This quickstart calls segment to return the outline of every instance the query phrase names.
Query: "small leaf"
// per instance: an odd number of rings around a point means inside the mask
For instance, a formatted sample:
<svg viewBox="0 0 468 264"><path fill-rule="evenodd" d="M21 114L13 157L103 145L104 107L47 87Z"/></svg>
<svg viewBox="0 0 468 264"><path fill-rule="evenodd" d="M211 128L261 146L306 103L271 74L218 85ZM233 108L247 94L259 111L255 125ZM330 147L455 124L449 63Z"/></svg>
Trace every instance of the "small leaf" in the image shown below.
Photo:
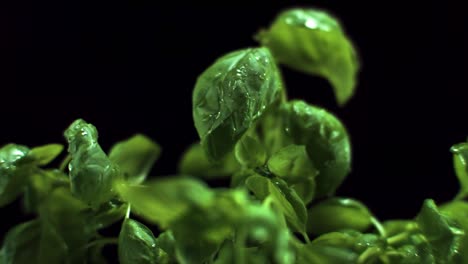
<svg viewBox="0 0 468 264"><path fill-rule="evenodd" d="M353 94L357 81L357 74L359 70L359 61L357 57L357 53L347 35L346 35L337 19L323 11L314 9L295 8L287 10L279 14L268 30L261 31L258 38L261 44L269 48L278 62L292 68L309 74L321 76L328 79L334 89L336 100L341 105L345 104Z"/></svg>
<svg viewBox="0 0 468 264"><path fill-rule="evenodd" d="M371 221L372 215L366 207L361 202L351 199L334 197L318 203L308 210L308 219L307 228L308 232L317 235L341 230L352 229L359 231L364 231L370 227L372 223Z"/></svg>
<svg viewBox="0 0 468 264"><path fill-rule="evenodd" d="M69 145L68 150L72 158L69 164L69 170L72 193L78 198L95 208L99 207L101 204L110 200L114 194L112 188L114 181L119 176L118 168L107 156L97 142L98 136L96 128L92 125L87 123L82 119L78 119L72 123L64 133Z"/></svg>
<svg viewBox="0 0 468 264"><path fill-rule="evenodd" d="M7 144L0 149L0 207L2 207L16 199L21 194L29 176L34 171L32 165L31 161L28 157L29 149L24 146L12 144Z"/></svg>
<svg viewBox="0 0 468 264"><path fill-rule="evenodd" d="M144 181L151 169L155 161L159 158L161 151L160 146L149 138L141 134L137 134L124 141L119 142L112 147L109 154L109 159L114 163L118 165L122 174L127 181L132 184L138 184Z"/></svg>
<svg viewBox="0 0 468 264"><path fill-rule="evenodd" d="M213 200L213 194L211 190L200 181L192 178L176 177L159 179L146 182L145 185L132 186L125 184L117 184L116 187L119 193L124 200L130 203L135 212L146 219L163 227L167 227L169 224L185 214L191 206L207 207Z"/></svg>
<svg viewBox="0 0 468 264"><path fill-rule="evenodd" d="M63 150L63 145L59 144L49 144L45 145L32 148L29 154L35 161L38 165L43 166L48 164L54 160Z"/></svg>
<svg viewBox="0 0 468 264"><path fill-rule="evenodd" d="M461 240L464 236L464 232L456 226L454 222L449 220L446 216L442 215L439 211L433 200L428 199L424 202L423 206L416 219L419 227L429 243L432 249L434 256L438 263L453 263L454 259L456 259L461 245Z"/></svg>
<svg viewBox="0 0 468 264"><path fill-rule="evenodd" d="M236 143L263 113L271 105L279 99L283 90L277 67L267 48L252 48L235 51L227 54L217 60L199 76L194 89L192 102L194 123L204 149L210 160L219 160L232 151Z"/></svg>
<svg viewBox="0 0 468 264"><path fill-rule="evenodd" d="M119 262L122 264L150 264L157 263L156 261L158 253L158 249L156 247L156 240L150 229L135 220L129 219L124 220L119 236L118 252L119 258Z"/></svg>
<svg viewBox="0 0 468 264"><path fill-rule="evenodd" d="M333 194L351 170L351 146L347 131L344 126L337 117L323 109L318 107L309 105L302 101L291 101L282 105L281 112L285 132L284 136L291 138L294 144L301 145L305 145L307 154L312 164L319 172L315 178L316 184L316 192L315 196L318 198L331 195Z"/></svg>
<svg viewBox="0 0 468 264"><path fill-rule="evenodd" d="M237 143L235 149L235 156L239 162L241 164L247 167L251 168L255 168L260 166L264 164L266 160L266 151L258 140L248 135L244 135Z"/></svg>
<svg viewBox="0 0 468 264"><path fill-rule="evenodd" d="M230 176L238 170L240 166L232 153L227 154L224 158L219 161L213 161L209 160L207 156L200 143L195 143L190 146L185 152L182 157L181 161L179 163L179 172L184 175L189 175L207 179L216 178L222 178Z"/></svg>
<svg viewBox="0 0 468 264"><path fill-rule="evenodd" d="M460 184L460 189L459 194L456 196L460 198L468 197L468 163L467 165L468 159L468 143L461 143L451 147L451 151L453 154L453 158L454 168Z"/></svg>
<svg viewBox="0 0 468 264"><path fill-rule="evenodd" d="M305 233L305 226L307 219L306 209L301 199L297 195L294 190L290 188L279 178L271 180L265 177L258 175L253 175L246 180L246 187L254 193L256 197L262 200L266 199L267 197L271 197L275 204L280 208L289 224L297 231L301 233Z"/></svg>
<svg viewBox="0 0 468 264"><path fill-rule="evenodd" d="M307 178L313 178L319 174L318 170L314 166L307 155L306 151L305 146L291 144L281 149L270 157L268 161L268 166L269 170L277 176L283 178L290 183L295 183L300 182Z"/></svg>

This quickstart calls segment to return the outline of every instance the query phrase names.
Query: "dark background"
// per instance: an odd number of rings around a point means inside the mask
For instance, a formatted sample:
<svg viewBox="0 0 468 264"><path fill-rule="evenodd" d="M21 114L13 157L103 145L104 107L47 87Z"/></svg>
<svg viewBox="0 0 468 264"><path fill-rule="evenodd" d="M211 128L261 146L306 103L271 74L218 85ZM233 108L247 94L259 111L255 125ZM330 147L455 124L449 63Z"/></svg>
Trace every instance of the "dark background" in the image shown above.
<svg viewBox="0 0 468 264"><path fill-rule="evenodd" d="M372 3L361 1L300 1L233 3L221 1L215 5L204 3L178 4L135 1L103 2L63 1L59 3L16 2L15 6L0 4L0 65L2 69L0 81L0 144L12 142L33 146L54 142L65 143L61 132L75 119L81 117L97 126L102 146L107 149L116 141L138 132L147 134L163 146L163 155L153 169L154 175L167 175L175 172L178 158L184 148L197 139L191 116L191 93L197 76L218 57L232 50L257 45L252 37L259 28L267 26L281 9L293 6L315 6L329 11L339 18L359 50L362 66L357 91L353 99L342 109L336 105L331 88L326 81L283 69L290 98L301 98L330 110L340 117L349 129L353 146L353 171L338 192L339 195L356 197L362 200L382 219L414 217L424 199L430 197L442 202L452 198L458 189L449 149L451 145L465 140L468 135L467 76L467 17L461 4L447 1L408 4L395 1ZM0 237L10 224L20 219L17 203L0 211L1 218L7 222L2 225Z"/></svg>

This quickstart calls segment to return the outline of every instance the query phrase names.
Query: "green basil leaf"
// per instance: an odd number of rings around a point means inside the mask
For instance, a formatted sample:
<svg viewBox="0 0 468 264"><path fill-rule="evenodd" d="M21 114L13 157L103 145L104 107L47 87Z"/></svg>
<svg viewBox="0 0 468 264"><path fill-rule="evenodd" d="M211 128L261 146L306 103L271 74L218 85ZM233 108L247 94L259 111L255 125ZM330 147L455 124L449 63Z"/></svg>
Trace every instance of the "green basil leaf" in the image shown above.
<svg viewBox="0 0 468 264"><path fill-rule="evenodd" d="M14 200L21 194L29 176L33 171L31 165L30 167L31 161L28 157L29 149L24 146L13 144L8 144L0 148L0 208L10 203Z"/></svg>
<svg viewBox="0 0 468 264"><path fill-rule="evenodd" d="M60 155L63 150L63 145L59 144L49 144L45 145L32 148L29 154L35 161L38 165L43 166L48 164L54 160L58 155Z"/></svg>
<svg viewBox="0 0 468 264"><path fill-rule="evenodd" d="M372 223L372 215L365 205L355 199L334 197L320 202L312 207L308 211L308 217L307 228L308 232L318 235L330 232L348 229L353 229L359 231L364 231L370 227Z"/></svg>
<svg viewBox="0 0 468 264"><path fill-rule="evenodd" d="M36 170L30 174L29 180L25 187L24 197L23 204L25 211L30 213L37 212L40 206L53 189L60 186L69 186L68 176L62 172L58 170L54 169L48 170Z"/></svg>
<svg viewBox="0 0 468 264"><path fill-rule="evenodd" d="M306 178L302 181L291 185L291 188L293 188L301 199L305 205L309 204L314 198L315 195L316 183L314 178Z"/></svg>
<svg viewBox="0 0 468 264"><path fill-rule="evenodd" d="M116 187L119 193L124 200L130 203L135 212L151 222L158 224L163 227L167 227L172 222L183 215L189 210L191 206L205 207L213 202L213 192L203 183L195 179L186 177L169 177L146 182L145 185L139 185L133 186L125 184L117 184Z"/></svg>
<svg viewBox="0 0 468 264"><path fill-rule="evenodd" d="M69 144L68 151L72 158L69 164L69 170L72 193L81 200L96 208L103 203L109 201L114 195L112 188L114 180L119 176L118 168L107 156L97 142L98 136L96 128L92 125L87 123L82 119L78 119L71 124L64 134Z"/></svg>
<svg viewBox="0 0 468 264"><path fill-rule="evenodd" d="M351 41L345 33L336 18L323 11L314 9L295 8L286 10L278 15L268 30L261 31L258 37L261 44L269 48L278 62L297 70L310 74L321 76L327 79L333 87L337 101L340 105L345 104L353 94L357 81L357 74L359 70L359 62L356 51Z"/></svg>
<svg viewBox="0 0 468 264"><path fill-rule="evenodd" d="M213 207L208 210L202 210L194 208L185 214L185 217L180 218L171 224L170 227L175 238L176 250L180 263L194 264L199 263L205 263L212 258L219 248L223 241L232 235L233 229L229 222L230 219L226 219L225 215L217 207Z"/></svg>
<svg viewBox="0 0 468 264"><path fill-rule="evenodd" d="M254 193L256 197L262 200L270 197L280 209L293 229L303 234L305 233L305 226L307 219L307 215L305 205L293 189L287 186L281 179L277 178L271 180L265 177L258 175L253 175L246 180L246 186Z"/></svg>
<svg viewBox="0 0 468 264"><path fill-rule="evenodd" d="M319 173L315 178L316 182L316 197L319 198L333 194L348 174L351 168L351 147L347 131L339 119L332 114L321 108L309 105L302 101L293 101L283 104L281 109L283 120L285 135L293 140L296 145L305 145L307 154L310 160Z"/></svg>
<svg viewBox="0 0 468 264"><path fill-rule="evenodd" d="M384 229L387 236L388 237L394 236L405 232L409 232L413 230L417 227L415 221L411 220L395 219L397 220L388 220L382 223L382 225Z"/></svg>
<svg viewBox="0 0 468 264"><path fill-rule="evenodd" d="M73 196L68 188L59 187L51 191L51 192L44 200L39 209L39 215L42 220L47 222L55 232L61 236L61 240L66 244L68 261L71 263L82 263L83 259L86 259L86 245L92 238L96 236L96 229L92 226L90 226L91 220L85 211L89 207L81 201Z"/></svg>
<svg viewBox="0 0 468 264"><path fill-rule="evenodd" d="M460 184L460 190L457 196L458 198L468 197L468 163L467 165L468 159L468 143L461 143L451 147L451 151L453 154L453 158L454 168Z"/></svg>
<svg viewBox="0 0 468 264"><path fill-rule="evenodd" d="M123 264L136 264L157 263L158 248L156 248L156 240L151 230L141 223L135 220L129 219L124 220L119 236L118 252L119 258L119 262Z"/></svg>
<svg viewBox="0 0 468 264"><path fill-rule="evenodd" d="M158 257L158 263L169 264L167 263L175 264L177 263L176 258L176 248L175 250L176 245L174 244L176 244L172 231L168 230L167 230L160 234L156 240L156 247L161 249L161 253Z"/></svg>
<svg viewBox="0 0 468 264"><path fill-rule="evenodd" d="M441 214L438 209L433 200L427 199L424 203L421 210L416 218L419 227L429 243L432 249L434 256L438 263L452 263L458 256L458 251L460 250L461 242L464 232L456 226L454 222L447 217Z"/></svg>
<svg viewBox="0 0 468 264"><path fill-rule="evenodd" d="M316 244L306 244L308 245L303 245L298 248L296 264L322 263L332 264L353 263L357 263L359 255L349 249L337 247L328 246Z"/></svg>
<svg viewBox="0 0 468 264"><path fill-rule="evenodd" d="M235 147L235 156L239 162L241 164L247 167L251 168L255 168L261 166L265 163L266 159L266 152L263 146L258 140L253 137L249 135L244 135L237 143Z"/></svg>
<svg viewBox="0 0 468 264"><path fill-rule="evenodd" d="M458 224L459 227L463 229L464 233L465 233L460 242L459 251L460 258L461 262L459 263L468 263L468 202L462 201L452 201L439 207L440 211L442 214Z"/></svg>
<svg viewBox="0 0 468 264"><path fill-rule="evenodd" d="M236 172L239 168L239 164L232 153L227 154L224 158L219 161L213 161L209 160L207 156L200 143L195 143L190 146L185 152L182 157L179 163L179 172L184 175L188 175L195 176L201 178L205 178L209 179L214 178L222 178L227 177L231 175Z"/></svg>
<svg viewBox="0 0 468 264"><path fill-rule="evenodd" d="M109 155L109 159L114 163L118 165L122 174L127 181L132 184L138 184L144 181L151 169L155 161L160 157L161 149L159 145L146 136L141 134L136 134L128 139L117 143L111 149Z"/></svg>
<svg viewBox="0 0 468 264"><path fill-rule="evenodd" d="M100 229L108 227L115 223L124 218L128 207L128 204L122 202L117 200L112 200L108 202L101 205L97 211L92 210L88 210L89 215L90 213L91 222L89 225L94 227L96 229Z"/></svg>
<svg viewBox="0 0 468 264"><path fill-rule="evenodd" d="M40 221L38 220L34 220L17 225L8 231L4 239L2 248L0 252L2 252L1 256L0 263L5 264L28 264L36 260L38 253L38 245L41 234Z"/></svg>
<svg viewBox="0 0 468 264"><path fill-rule="evenodd" d="M287 182L291 183L295 183L300 182L307 178L314 178L319 174L318 170L314 166L307 155L306 151L305 146L291 144L281 149L270 157L268 161L268 166L269 170L277 176L284 178Z"/></svg>
<svg viewBox="0 0 468 264"><path fill-rule="evenodd" d="M61 234L48 220L46 217L41 220L41 235L39 243L38 254L37 259L38 263L54 263L59 264L68 262L68 253L69 255L68 247Z"/></svg>
<svg viewBox="0 0 468 264"><path fill-rule="evenodd" d="M267 108L280 98L283 88L277 67L267 48L249 48L228 53L217 60L206 70L200 75L196 83L193 94L193 116L196 129L200 137L202 145L210 159L219 160L232 151L236 143L263 113Z"/></svg>

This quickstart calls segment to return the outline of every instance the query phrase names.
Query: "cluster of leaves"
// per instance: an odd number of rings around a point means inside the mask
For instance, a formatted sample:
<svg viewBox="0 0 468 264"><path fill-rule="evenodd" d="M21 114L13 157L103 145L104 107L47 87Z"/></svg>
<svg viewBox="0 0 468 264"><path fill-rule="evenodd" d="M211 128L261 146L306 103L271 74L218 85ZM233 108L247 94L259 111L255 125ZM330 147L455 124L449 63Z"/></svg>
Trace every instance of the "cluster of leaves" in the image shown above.
<svg viewBox="0 0 468 264"><path fill-rule="evenodd" d="M160 154L160 147L148 137L139 134L116 144L106 154L99 145L96 127L79 118L64 132L68 145L68 154L58 169L48 166L61 152L64 146L53 144L33 148L12 144L0 148L0 206L4 206L21 196L25 211L37 215L35 219L17 225L7 233L0 251L0 264L45 263L106 263L101 249L108 244L117 244L119 263L160 263L215 264L274 263L278 264L307 263L411 264L422 263L468 263L468 201L468 142L453 146L455 172L461 183L461 190L454 200L440 206L427 199L414 219L379 222L366 206L355 199L335 196L336 190L350 171L351 158L350 141L346 129L337 117L324 109L299 100L288 100L279 64L326 78L334 88L338 104L345 104L352 95L359 66L355 50L337 20L325 12L311 9L290 9L281 13L270 27L256 35L262 47L238 50L221 57L198 77L193 94L193 119L201 141L192 145L181 158L178 176L146 178ZM221 178L230 181L230 188L210 188L204 181ZM101 231L114 224L122 224L118 237L105 237ZM149 225L160 231L156 235L143 223L135 219L134 215Z"/></svg>

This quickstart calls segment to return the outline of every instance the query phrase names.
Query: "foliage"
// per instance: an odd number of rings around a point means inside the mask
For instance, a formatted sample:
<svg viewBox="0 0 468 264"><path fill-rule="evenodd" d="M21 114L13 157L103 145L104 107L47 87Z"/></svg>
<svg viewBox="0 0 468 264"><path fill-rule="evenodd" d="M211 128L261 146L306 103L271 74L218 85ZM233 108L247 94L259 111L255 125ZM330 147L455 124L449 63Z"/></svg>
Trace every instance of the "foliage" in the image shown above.
<svg viewBox="0 0 468 264"><path fill-rule="evenodd" d="M332 112L299 100L288 100L280 70L283 66L326 78L333 87L338 104L343 105L350 99L356 86L359 63L355 49L338 21L324 11L296 8L281 12L268 29L261 30L257 37L262 46L237 50L220 57L199 76L193 92L193 118L200 140L188 148L181 158L178 175L146 179L160 153L159 145L146 136L138 134L115 144L107 153L99 146L97 128L81 119L74 121L64 133L68 146L68 154L58 169L50 166L63 150L63 145L53 144L31 148L10 143L0 148L0 207L4 206L21 197L25 211L35 218L12 227L5 237L0 252L0 264L47 263L106 263L101 251L107 244L117 244L119 263L256 264L348 263L371 264L468 263L468 175L468 143L457 144L452 148L455 169L461 188L455 199L439 206L431 199L426 200L415 218L407 220L389 220L381 223L363 203L351 198L335 196L335 192L351 170L351 144L345 126ZM225 178L230 180L230 188L210 188L205 179ZM104 236L102 230L113 225L121 225L121 230L116 237Z"/></svg>

